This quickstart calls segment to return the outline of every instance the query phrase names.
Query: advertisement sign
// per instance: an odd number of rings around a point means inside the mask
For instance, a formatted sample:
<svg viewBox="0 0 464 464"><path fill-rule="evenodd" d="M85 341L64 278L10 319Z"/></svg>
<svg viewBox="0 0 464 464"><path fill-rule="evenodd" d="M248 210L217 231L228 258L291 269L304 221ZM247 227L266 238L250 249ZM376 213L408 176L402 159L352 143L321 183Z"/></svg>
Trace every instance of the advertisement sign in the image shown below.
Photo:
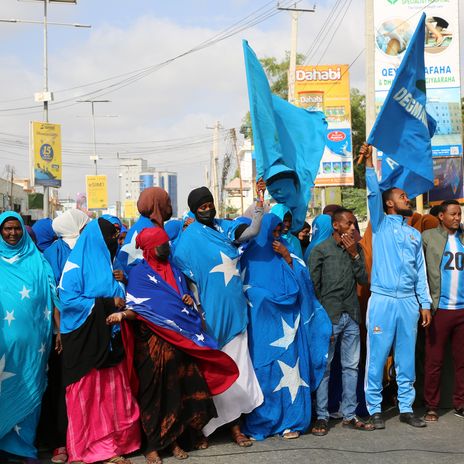
<svg viewBox="0 0 464 464"><path fill-rule="evenodd" d="M453 158L448 157L444 158L435 158L433 163L434 173L434 187L429 193L429 205L439 204L444 200L449 200L453 199L461 202L464 201L463 172L463 163L461 157Z"/></svg>
<svg viewBox="0 0 464 464"><path fill-rule="evenodd" d="M125 200L123 204L123 217L127 219L134 219L138 217L139 213L137 207L137 202L134 200Z"/></svg>
<svg viewBox="0 0 464 464"><path fill-rule="evenodd" d="M295 105L310 110L324 112L328 123L326 146L322 159L315 186L333 186L354 185L354 178L352 148L351 119L350 91L348 65L320 65L318 66L297 66L295 84Z"/></svg>
<svg viewBox="0 0 464 464"><path fill-rule="evenodd" d="M108 206L107 181L107 175L86 175L86 183L87 205L88 210L99 209L106 209Z"/></svg>
<svg viewBox="0 0 464 464"><path fill-rule="evenodd" d="M42 122L33 122L30 123L30 157L32 169L31 170L31 184L36 186L38 185L58 188L61 187L62 177L62 158L61 135L61 125Z"/></svg>
<svg viewBox="0 0 464 464"><path fill-rule="evenodd" d="M463 156L460 92L459 39L459 14L458 9L459 1L439 0L432 2L428 0L375 0L373 3L374 13L375 47L375 88L376 112L378 113L386 97L412 35L423 12L426 12L425 57L425 64L427 95L427 111L437 120L437 129L432 141L433 157L455 156Z"/></svg>

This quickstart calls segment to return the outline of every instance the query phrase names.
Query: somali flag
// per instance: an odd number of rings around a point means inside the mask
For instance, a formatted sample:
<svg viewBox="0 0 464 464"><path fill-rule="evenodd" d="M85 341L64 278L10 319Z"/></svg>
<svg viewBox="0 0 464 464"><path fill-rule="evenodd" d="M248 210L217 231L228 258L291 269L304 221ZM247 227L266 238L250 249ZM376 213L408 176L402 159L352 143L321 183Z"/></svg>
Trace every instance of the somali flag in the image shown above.
<svg viewBox="0 0 464 464"><path fill-rule="evenodd" d="M142 250L136 248L136 239L138 234L145 228L155 227L149 218L142 216L140 216L136 223L131 227L127 233L123 244L116 258L118 264L117 268L121 267L124 272L128 274L131 269L143 259L143 254Z"/></svg>
<svg viewBox="0 0 464 464"><path fill-rule="evenodd" d="M195 308L187 305L182 301L182 296L189 293L186 280L182 273L173 265L172 269L179 292L170 285L143 260L130 271L126 297L127 307L136 312L137 318L145 323L154 333L194 358L203 374L212 395L216 395L225 391L234 383L238 376L238 369L235 363L227 354L220 351L215 340L203 330L201 316Z"/></svg>
<svg viewBox="0 0 464 464"><path fill-rule="evenodd" d="M257 177L266 180L268 191L277 202L286 205L293 213L292 231L300 230L304 222L311 193L310 189L314 184L324 150L327 124L323 113L310 111L295 106L277 96L272 95L266 75L257 57L244 39L243 43L253 135L255 150Z"/></svg>
<svg viewBox="0 0 464 464"><path fill-rule="evenodd" d="M383 152L381 189L386 190L393 187L401 188L412 198L428 191L433 187L434 176L433 171L431 138L435 132L436 122L426 111L426 93L424 56L425 24L426 16L424 12L413 35L389 92L368 138L367 142Z"/></svg>

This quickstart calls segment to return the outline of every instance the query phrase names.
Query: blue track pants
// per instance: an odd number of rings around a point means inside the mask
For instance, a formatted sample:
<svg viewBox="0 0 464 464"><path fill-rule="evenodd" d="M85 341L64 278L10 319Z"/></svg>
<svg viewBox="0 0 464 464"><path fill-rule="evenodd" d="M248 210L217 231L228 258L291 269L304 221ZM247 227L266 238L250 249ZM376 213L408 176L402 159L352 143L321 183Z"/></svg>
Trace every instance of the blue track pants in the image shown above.
<svg viewBox="0 0 464 464"><path fill-rule="evenodd" d="M411 412L415 396L414 384L415 380L415 348L419 315L419 307L416 297L400 298L395 298L384 295L373 293L369 300L367 316L367 353L365 383L365 395L367 407L370 415L381 412L383 372L386 361L392 347L393 347L396 376L398 387L398 397L400 413Z"/></svg>

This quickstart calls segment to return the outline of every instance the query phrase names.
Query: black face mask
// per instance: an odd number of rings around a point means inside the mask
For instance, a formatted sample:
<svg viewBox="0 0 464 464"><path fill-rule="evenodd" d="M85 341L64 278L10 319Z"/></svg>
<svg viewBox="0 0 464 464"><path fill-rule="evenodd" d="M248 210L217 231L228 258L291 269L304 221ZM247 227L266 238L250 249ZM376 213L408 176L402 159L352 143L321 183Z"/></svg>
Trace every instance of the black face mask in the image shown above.
<svg viewBox="0 0 464 464"><path fill-rule="evenodd" d="M214 208L206 211L197 211L195 215L197 220L201 223L205 225L211 225L216 215L216 209Z"/></svg>
<svg viewBox="0 0 464 464"><path fill-rule="evenodd" d="M117 238L107 238L106 237L105 242L110 253L111 259L111 261L113 261L117 253L118 249L118 242Z"/></svg>
<svg viewBox="0 0 464 464"><path fill-rule="evenodd" d="M156 247L156 251L157 257L160 261L167 261L169 257L170 253L170 246L168 242Z"/></svg>

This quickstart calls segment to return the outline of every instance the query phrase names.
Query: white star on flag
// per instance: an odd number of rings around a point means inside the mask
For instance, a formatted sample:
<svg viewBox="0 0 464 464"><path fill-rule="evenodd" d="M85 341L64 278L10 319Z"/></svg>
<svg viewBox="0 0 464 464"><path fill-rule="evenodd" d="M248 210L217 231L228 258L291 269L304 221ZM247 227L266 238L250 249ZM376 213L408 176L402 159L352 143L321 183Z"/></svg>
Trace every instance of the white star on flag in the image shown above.
<svg viewBox="0 0 464 464"><path fill-rule="evenodd" d="M186 313L188 316L189 312L188 309L184 307L181 311L182 313Z"/></svg>
<svg viewBox="0 0 464 464"><path fill-rule="evenodd" d="M156 276L154 276L147 274L147 276L149 279L151 281L156 284L160 283L159 282L156 278Z"/></svg>
<svg viewBox="0 0 464 464"><path fill-rule="evenodd" d="M23 428L18 426L19 425L15 425L13 429L14 429L14 431L18 434L16 435L20 435L20 430Z"/></svg>
<svg viewBox="0 0 464 464"><path fill-rule="evenodd" d="M22 301L25 297L26 298L30 299L29 293L31 292L31 289L27 289L23 284L23 287L21 291L18 292L21 294L21 299Z"/></svg>
<svg viewBox="0 0 464 464"><path fill-rule="evenodd" d="M11 377L15 376L16 374L10 372L6 372L5 369L5 356L4 354L0 360L0 394L1 392L1 388L2 382Z"/></svg>
<svg viewBox="0 0 464 464"><path fill-rule="evenodd" d="M296 255L292 253L289 255L294 259L296 259L299 263L305 267L306 267L306 263L301 258Z"/></svg>
<svg viewBox="0 0 464 464"><path fill-rule="evenodd" d="M6 317L3 319L6 320L8 322L8 326L11 326L11 322L14 320L15 320L14 314L14 310L10 311L6 311Z"/></svg>
<svg viewBox="0 0 464 464"><path fill-rule="evenodd" d="M210 273L224 273L224 283L226 287L231 279L235 276L240 276L237 266L238 258L232 259L221 251L220 253L222 261L222 264L216 266L210 270Z"/></svg>
<svg viewBox="0 0 464 464"><path fill-rule="evenodd" d="M10 264L14 264L18 259L19 261L19 257L20 256L16 255L11 258L2 257L2 259L6 262Z"/></svg>
<svg viewBox="0 0 464 464"><path fill-rule="evenodd" d="M132 302L136 304L141 304L145 302L146 301L150 300L150 298L138 298L127 292L126 297L126 302Z"/></svg>
<svg viewBox="0 0 464 464"><path fill-rule="evenodd" d="M46 307L43 312L44 313L44 317L46 320L50 320L51 311Z"/></svg>
<svg viewBox="0 0 464 464"><path fill-rule="evenodd" d="M197 338L197 340L202 342L206 339L205 338L203 334L195 334L195 335Z"/></svg>
<svg viewBox="0 0 464 464"><path fill-rule="evenodd" d="M71 270L80 268L80 266L79 265L68 260L65 264L63 270L60 280L59 284L60 285L56 288L64 290L63 286L62 285L63 279L65 274Z"/></svg>
<svg viewBox="0 0 464 464"><path fill-rule="evenodd" d="M291 367L279 360L278 359L278 363L283 375L279 383L273 392L277 392L284 388L288 388L290 393L292 405L294 403L300 387L305 387L309 388L309 385L300 377L299 368L299 358L298 358L294 367Z"/></svg>
<svg viewBox="0 0 464 464"><path fill-rule="evenodd" d="M45 353L46 349L46 347L44 343L41 343L41 346L39 350L37 351L43 355Z"/></svg>
<svg viewBox="0 0 464 464"><path fill-rule="evenodd" d="M292 344L295 338L296 333L298 329L300 320L300 315L299 313L296 319L294 327L292 327L286 323L286 322L282 317L283 336L269 345L273 346L278 347L286 349Z"/></svg>
<svg viewBox="0 0 464 464"><path fill-rule="evenodd" d="M136 239L139 231L135 231L131 238L130 242L126 244L121 247L121 251L126 253L128 255L127 260L127 264L129 265L135 261L139 259L143 259L143 252L141 249L137 249L136 246Z"/></svg>
<svg viewBox="0 0 464 464"><path fill-rule="evenodd" d="M170 320L166 320L166 322L167 324L181 332L183 331L174 321Z"/></svg>

